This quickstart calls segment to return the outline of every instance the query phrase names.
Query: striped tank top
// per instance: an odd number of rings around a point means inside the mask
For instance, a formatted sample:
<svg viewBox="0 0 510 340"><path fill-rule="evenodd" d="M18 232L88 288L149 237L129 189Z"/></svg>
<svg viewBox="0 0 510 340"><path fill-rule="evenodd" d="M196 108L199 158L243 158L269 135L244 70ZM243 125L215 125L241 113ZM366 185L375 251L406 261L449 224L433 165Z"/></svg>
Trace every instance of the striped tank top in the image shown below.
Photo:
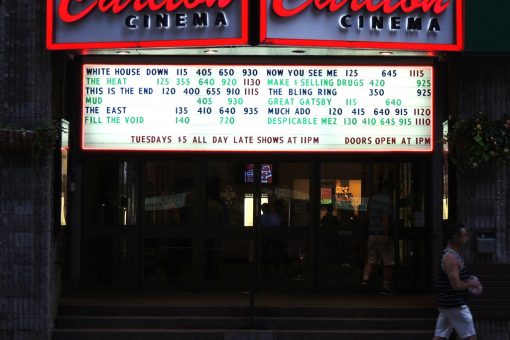
<svg viewBox="0 0 510 340"><path fill-rule="evenodd" d="M458 258L460 266L459 271L459 276L461 281L467 281L469 278L469 274L462 258L458 253L451 249L447 248L442 251L440 260L439 273L436 286L438 307L443 308L459 307L466 304L468 295L468 291L456 291L451 285L447 274L444 267L443 260L444 256L448 253L451 253Z"/></svg>

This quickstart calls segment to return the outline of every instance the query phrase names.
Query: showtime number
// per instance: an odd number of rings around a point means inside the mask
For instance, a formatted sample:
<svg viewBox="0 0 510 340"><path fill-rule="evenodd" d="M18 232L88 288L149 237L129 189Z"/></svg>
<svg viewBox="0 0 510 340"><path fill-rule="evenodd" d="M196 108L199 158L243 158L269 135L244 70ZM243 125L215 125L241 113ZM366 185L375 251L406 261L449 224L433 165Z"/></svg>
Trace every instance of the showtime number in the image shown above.
<svg viewBox="0 0 510 340"><path fill-rule="evenodd" d="M206 90L206 94L209 95L220 95L221 93L221 89L219 88L207 88Z"/></svg>
<svg viewBox="0 0 510 340"><path fill-rule="evenodd" d="M228 101L228 105L242 105L244 101L243 102L243 98L239 98L233 97L235 98L228 98L227 103Z"/></svg>
<svg viewBox="0 0 510 340"><path fill-rule="evenodd" d="M374 108L374 115L389 115L390 113L390 109L386 108L385 109L383 108L379 108L381 109L376 108L375 110Z"/></svg>
<svg viewBox="0 0 510 340"><path fill-rule="evenodd" d="M395 70L383 70L381 73L382 76L385 77L396 77L397 75L397 71Z"/></svg>
<svg viewBox="0 0 510 340"><path fill-rule="evenodd" d="M236 86L237 84L237 79L233 78L223 78L221 81L221 85L224 86Z"/></svg>
<svg viewBox="0 0 510 340"><path fill-rule="evenodd" d="M431 96L431 90L429 89L418 89L417 92L417 96L423 96L421 97L425 96L426 97Z"/></svg>
<svg viewBox="0 0 510 340"><path fill-rule="evenodd" d="M240 89L238 88L226 88L226 94L230 96L233 95L240 95Z"/></svg>
<svg viewBox="0 0 510 340"><path fill-rule="evenodd" d="M209 115L213 112L212 111L211 107L199 107L197 111L198 113L202 115L203 114Z"/></svg>
<svg viewBox="0 0 510 340"><path fill-rule="evenodd" d="M384 126L385 125L391 125L391 126L395 125L395 119L393 118L384 118L380 119L380 125Z"/></svg>
<svg viewBox="0 0 510 340"><path fill-rule="evenodd" d="M213 86L215 83L215 79L213 78L199 78L198 82L200 86L206 85L207 86Z"/></svg>
<svg viewBox="0 0 510 340"><path fill-rule="evenodd" d="M218 73L220 77L221 76L234 76L235 72L234 69L219 69Z"/></svg>
<svg viewBox="0 0 510 340"><path fill-rule="evenodd" d="M245 76L257 76L258 74L258 70L256 69L243 69L242 71L242 75Z"/></svg>
<svg viewBox="0 0 510 340"><path fill-rule="evenodd" d="M200 88L185 88L183 92L185 93L183 94L190 95L199 95L200 93Z"/></svg>
<svg viewBox="0 0 510 340"><path fill-rule="evenodd" d="M176 117L175 121L177 125L178 124L189 124L190 122L190 118L187 116L179 116L181 117Z"/></svg>
<svg viewBox="0 0 510 340"><path fill-rule="evenodd" d="M421 80L423 79L419 79L415 81L417 82L416 83L417 87L431 87L431 80L427 79Z"/></svg>
<svg viewBox="0 0 510 340"><path fill-rule="evenodd" d="M175 113L178 115L184 115L188 114L188 107L176 107L175 109Z"/></svg>
<svg viewBox="0 0 510 340"><path fill-rule="evenodd" d="M336 108L332 107L334 108L329 108L329 115L342 115L343 111L343 109L341 108Z"/></svg>
<svg viewBox="0 0 510 340"><path fill-rule="evenodd" d="M211 76L212 74L212 70L208 68L204 68L202 69L198 69L196 72L197 75L200 76Z"/></svg>
<svg viewBox="0 0 510 340"><path fill-rule="evenodd" d="M376 125L377 123L377 122L376 118L365 118L362 120L362 124L365 125Z"/></svg>
<svg viewBox="0 0 510 340"><path fill-rule="evenodd" d="M395 115L400 116L407 116L408 114L408 109L406 108L402 109L396 108L395 111Z"/></svg>
<svg viewBox="0 0 510 340"><path fill-rule="evenodd" d="M222 116L224 117L220 117L220 124L225 125L231 125L235 124L235 118L233 117L226 117Z"/></svg>
<svg viewBox="0 0 510 340"><path fill-rule="evenodd" d="M386 102L386 106L401 106L402 102L402 100L400 99L386 99L385 104Z"/></svg>
<svg viewBox="0 0 510 340"><path fill-rule="evenodd" d="M174 88L170 88L166 87L161 89L162 90L162 94L165 95L175 95L176 93L176 89Z"/></svg>
<svg viewBox="0 0 510 340"><path fill-rule="evenodd" d="M258 113L258 108L256 107L245 107L244 110L244 114L251 115L257 115Z"/></svg>
<svg viewBox="0 0 510 340"><path fill-rule="evenodd" d="M219 113L223 115L223 114L228 115L228 114L233 115L236 113L236 109L233 107L229 107L223 108L225 107L220 107L219 109Z"/></svg>
<svg viewBox="0 0 510 340"><path fill-rule="evenodd" d="M369 94L369 96L384 96L385 91L383 90L385 89L370 89Z"/></svg>
<svg viewBox="0 0 510 340"><path fill-rule="evenodd" d="M197 103L201 105L211 105L213 101L212 102L212 98L208 97L202 97L197 99Z"/></svg>
<svg viewBox="0 0 510 340"><path fill-rule="evenodd" d="M349 118L347 117L343 119L344 125L356 125L357 123L357 118Z"/></svg>

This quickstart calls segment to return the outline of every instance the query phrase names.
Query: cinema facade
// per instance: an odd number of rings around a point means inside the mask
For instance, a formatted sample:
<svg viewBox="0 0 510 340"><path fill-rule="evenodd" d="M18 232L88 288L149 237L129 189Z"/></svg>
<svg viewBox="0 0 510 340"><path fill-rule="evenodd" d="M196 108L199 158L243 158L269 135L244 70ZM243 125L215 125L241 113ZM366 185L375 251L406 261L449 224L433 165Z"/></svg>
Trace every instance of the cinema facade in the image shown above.
<svg viewBox="0 0 510 340"><path fill-rule="evenodd" d="M452 217L468 224L473 232L473 247L465 254L470 263L507 271L508 255L506 229L506 167L489 165L474 169L459 169L449 156L452 147L444 139L452 121L486 111L494 120L508 111L509 99L495 96L508 87L509 60L491 55L481 57L466 50L468 6L461 1L287 1L283 0L123 1L98 1L48 0L45 9L39 4L29 5L41 17L46 10L46 24L38 17L38 33L46 32L46 50L29 50L35 63L26 66L45 81L29 82L30 93L44 113L21 114L16 109L2 125L16 124L35 131L49 121L58 121L60 149L53 155L32 156L34 151L10 135L1 158L17 179L12 181L6 172L2 178L2 202L19 213L6 214L11 225L23 225L24 216L32 216L35 225L7 228L1 239L9 240L7 271L15 278L5 287L3 301L18 308L5 307L8 315L0 333L10 339L22 339L23 334L50 334L60 294L102 292L132 294L266 292L283 293L340 292L355 296L365 259L367 201L387 182L393 183L395 266L394 291L400 295L432 294L438 252L443 247L442 224ZM489 319L479 326L497 335L507 325L500 316L496 325ZM336 223L323 223L327 208L332 207ZM16 192L17 184L36 194L34 199ZM266 205L278 219L269 223L263 212ZM14 60L18 52L10 50L12 68L24 73ZM22 94L12 91L12 106ZM30 254L21 263L13 255ZM44 282L43 294L36 283Z"/></svg>

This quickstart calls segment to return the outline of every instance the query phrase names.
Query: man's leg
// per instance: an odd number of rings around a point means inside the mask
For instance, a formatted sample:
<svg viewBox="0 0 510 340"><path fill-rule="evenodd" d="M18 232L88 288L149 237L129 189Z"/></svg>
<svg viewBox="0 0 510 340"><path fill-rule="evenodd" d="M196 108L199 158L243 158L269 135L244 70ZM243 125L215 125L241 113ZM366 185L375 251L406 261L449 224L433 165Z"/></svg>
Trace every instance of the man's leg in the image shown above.
<svg viewBox="0 0 510 340"><path fill-rule="evenodd" d="M380 255L378 250L376 246L376 241L374 237L375 236L369 235L367 242L367 261L364 267L363 274L363 282L365 282L369 280L371 276L373 269L374 264L380 262Z"/></svg>
<svg viewBox="0 0 510 340"><path fill-rule="evenodd" d="M366 292L368 288L368 282L370 278L371 274L373 270L373 264L368 262L367 262L364 267L363 274L363 278L358 290L359 293L366 293Z"/></svg>
<svg viewBox="0 0 510 340"><path fill-rule="evenodd" d="M449 339L450 336L452 331L452 325L450 321L445 314L442 309L439 309L439 314L437 318L436 324L434 332L434 336L433 340L438 340Z"/></svg>
<svg viewBox="0 0 510 340"><path fill-rule="evenodd" d="M384 266L383 271L383 284L381 292L383 294L391 294L391 288L393 281L393 276L395 261L395 256L394 245L391 237L383 240L381 247L381 255L383 262Z"/></svg>
<svg viewBox="0 0 510 340"><path fill-rule="evenodd" d="M454 328L460 339L476 340L477 338L474 326L472 315L468 307L466 305L456 308L450 308L442 310L441 314L443 314L448 320L452 328ZM441 335L445 335L437 332L434 334Z"/></svg>
<svg viewBox="0 0 510 340"><path fill-rule="evenodd" d="M393 277L394 267L393 265L387 265L389 266L384 266L383 273L383 289L390 290Z"/></svg>
<svg viewBox="0 0 510 340"><path fill-rule="evenodd" d="M366 263L365 267L364 265L363 276L363 281L369 281L371 274L373 270L373 264L371 263Z"/></svg>
<svg viewBox="0 0 510 340"><path fill-rule="evenodd" d="M377 249L374 245L375 245L375 240L373 236L369 235L367 242L367 261L364 267L363 272L363 278L360 286L358 290L361 293L365 293L368 287L368 282L371 276L373 269L374 264L380 262L380 257L379 253Z"/></svg>

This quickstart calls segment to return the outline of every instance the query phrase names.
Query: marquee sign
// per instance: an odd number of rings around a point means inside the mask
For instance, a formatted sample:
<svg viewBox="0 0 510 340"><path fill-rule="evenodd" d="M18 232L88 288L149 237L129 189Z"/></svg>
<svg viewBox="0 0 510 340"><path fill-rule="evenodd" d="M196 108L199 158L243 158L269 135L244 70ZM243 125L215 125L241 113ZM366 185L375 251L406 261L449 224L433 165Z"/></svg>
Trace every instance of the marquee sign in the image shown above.
<svg viewBox="0 0 510 340"><path fill-rule="evenodd" d="M242 45L248 44L248 0L47 0L47 49L127 48L148 47Z"/></svg>
<svg viewBox="0 0 510 340"><path fill-rule="evenodd" d="M281 45L338 47L441 51L455 51L463 49L463 0L261 0L261 28L260 39L262 43Z"/></svg>
<svg viewBox="0 0 510 340"><path fill-rule="evenodd" d="M82 149L89 150L212 151L297 152L429 152L433 150L433 117L434 74L432 66L414 65L403 66L399 65L370 66L362 65L161 65L85 64L83 68L82 99Z"/></svg>

